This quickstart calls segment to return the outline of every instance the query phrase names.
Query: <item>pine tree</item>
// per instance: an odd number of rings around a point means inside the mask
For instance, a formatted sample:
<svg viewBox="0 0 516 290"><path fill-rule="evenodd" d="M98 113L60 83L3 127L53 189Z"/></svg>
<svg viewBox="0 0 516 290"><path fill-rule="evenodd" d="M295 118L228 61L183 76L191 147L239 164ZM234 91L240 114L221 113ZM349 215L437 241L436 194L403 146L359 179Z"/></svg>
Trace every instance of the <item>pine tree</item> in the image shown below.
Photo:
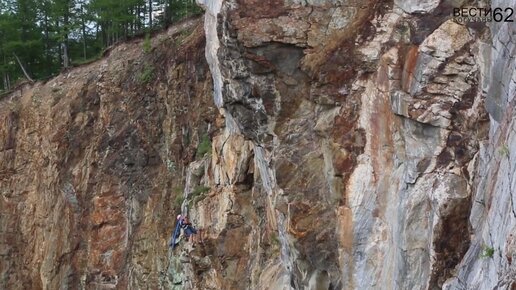
<svg viewBox="0 0 516 290"><path fill-rule="evenodd" d="M195 4L195 0L0 0L0 90L9 90L19 78L45 78L57 73L61 68L65 68L96 55L104 48L133 35L166 26L188 16L199 13L201 11Z"/></svg>

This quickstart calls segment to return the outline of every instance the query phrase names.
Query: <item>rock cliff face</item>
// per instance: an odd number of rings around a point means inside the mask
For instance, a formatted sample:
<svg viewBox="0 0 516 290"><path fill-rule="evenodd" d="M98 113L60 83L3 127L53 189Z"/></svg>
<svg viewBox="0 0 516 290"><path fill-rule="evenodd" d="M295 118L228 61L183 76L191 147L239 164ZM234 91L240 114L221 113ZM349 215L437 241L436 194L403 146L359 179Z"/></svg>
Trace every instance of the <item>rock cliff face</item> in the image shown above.
<svg viewBox="0 0 516 290"><path fill-rule="evenodd" d="M189 20L153 38L153 52L145 54L137 40L114 47L105 59L73 70L43 84L26 86L0 101L0 178L1 288L10 289L363 289L514 289L516 285L516 148L515 101L516 87L516 27L510 23L456 23L451 17L452 7L486 5L481 1L448 1L198 0L206 10L203 28L199 20ZM205 243L192 250L184 240L174 251L166 248L180 206L202 230ZM492 7L514 7L510 0L493 0Z"/></svg>
<svg viewBox="0 0 516 290"><path fill-rule="evenodd" d="M168 276L167 243L180 204L174 200L182 192L184 170L187 164L195 160L196 146L202 136L215 128L216 109L213 105L211 77L204 56L204 33L201 21L188 21L153 38L152 52L145 53L140 39L113 47L102 60L66 72L48 82L22 87L0 101L0 254L0 289L156 289L173 287Z"/></svg>

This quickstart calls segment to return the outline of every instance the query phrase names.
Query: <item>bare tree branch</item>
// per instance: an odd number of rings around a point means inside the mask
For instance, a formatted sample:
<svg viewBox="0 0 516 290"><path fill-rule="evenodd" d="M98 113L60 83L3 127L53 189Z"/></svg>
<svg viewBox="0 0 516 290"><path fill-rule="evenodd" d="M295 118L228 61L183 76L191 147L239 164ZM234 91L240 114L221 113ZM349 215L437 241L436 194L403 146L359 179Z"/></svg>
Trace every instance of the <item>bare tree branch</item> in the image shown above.
<svg viewBox="0 0 516 290"><path fill-rule="evenodd" d="M17 55L13 52L13 54L17 61L25 76L30 82L34 82L34 81L29 75L25 69Z"/></svg>

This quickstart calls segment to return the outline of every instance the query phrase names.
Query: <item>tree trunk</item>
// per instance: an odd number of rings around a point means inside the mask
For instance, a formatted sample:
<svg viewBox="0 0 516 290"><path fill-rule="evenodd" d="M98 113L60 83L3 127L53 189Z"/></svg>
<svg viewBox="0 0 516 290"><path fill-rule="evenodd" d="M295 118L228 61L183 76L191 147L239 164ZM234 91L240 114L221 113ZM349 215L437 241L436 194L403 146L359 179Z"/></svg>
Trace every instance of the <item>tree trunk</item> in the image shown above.
<svg viewBox="0 0 516 290"><path fill-rule="evenodd" d="M69 9L68 0L67 2L66 9L64 13L64 24L63 22L64 28L64 40L62 45L63 49L63 66L64 68L68 68L70 66L70 62L68 52L68 42L69 34L68 36L69 14Z"/></svg>
<svg viewBox="0 0 516 290"><path fill-rule="evenodd" d="M109 46L108 45L107 26L105 22L101 22L101 27L102 41L102 45L105 47Z"/></svg>
<svg viewBox="0 0 516 290"><path fill-rule="evenodd" d="M3 60L4 66L6 70L7 71L4 71L3 79L4 81L4 88L5 90L9 90L10 88L10 79L8 69L8 65L7 55L4 53L3 48L2 46L0 51L1 51L3 55Z"/></svg>
<svg viewBox="0 0 516 290"><path fill-rule="evenodd" d="M4 73L3 77L4 89L6 91L10 90L10 86L9 77L8 73Z"/></svg>
<svg viewBox="0 0 516 290"><path fill-rule="evenodd" d="M83 4L81 4L81 19L82 29L83 47L83 57L85 61L87 58L87 51L86 34L86 30L84 9Z"/></svg>
<svg viewBox="0 0 516 290"><path fill-rule="evenodd" d="M152 18L153 8L152 4L152 0L148 0L149 10L149 27L151 30L153 25Z"/></svg>
<svg viewBox="0 0 516 290"><path fill-rule="evenodd" d="M136 20L135 27L135 31L139 31L141 28L140 24L141 22L140 18L141 16L141 8L139 4L136 9L137 9L136 14L137 16L135 22Z"/></svg>
<svg viewBox="0 0 516 290"><path fill-rule="evenodd" d="M165 16L164 14L165 27L168 27L170 25L171 21L171 2L172 1L168 0L165 3Z"/></svg>
<svg viewBox="0 0 516 290"><path fill-rule="evenodd" d="M30 77L28 73L24 67L22 63L18 57L14 52L13 54L17 61L25 76L30 82L34 82L34 80Z"/></svg>
<svg viewBox="0 0 516 290"><path fill-rule="evenodd" d="M46 67L47 75L48 76L52 73L51 71L52 67L52 63L50 51L50 47L49 26L49 21L47 1L45 4L44 26L45 50Z"/></svg>
<svg viewBox="0 0 516 290"><path fill-rule="evenodd" d="M66 39L62 44L63 54L63 66L64 68L68 68L70 66L70 62L68 54L68 47Z"/></svg>
<svg viewBox="0 0 516 290"><path fill-rule="evenodd" d="M8 76L7 72L5 75L4 73L4 89L6 90L10 90L9 74Z"/></svg>
<svg viewBox="0 0 516 290"><path fill-rule="evenodd" d="M63 62L63 57L61 45L59 43L58 51L57 49L58 53L58 59L59 63L57 64L61 65ZM59 21L60 20L56 20L56 31L59 31L60 26Z"/></svg>

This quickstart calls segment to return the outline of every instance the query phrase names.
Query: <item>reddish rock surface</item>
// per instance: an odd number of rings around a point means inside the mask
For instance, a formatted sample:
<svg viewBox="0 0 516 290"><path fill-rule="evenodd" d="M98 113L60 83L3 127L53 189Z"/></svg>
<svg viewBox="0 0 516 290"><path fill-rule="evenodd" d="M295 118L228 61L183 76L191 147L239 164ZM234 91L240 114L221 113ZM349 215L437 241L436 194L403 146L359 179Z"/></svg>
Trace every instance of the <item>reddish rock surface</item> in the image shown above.
<svg viewBox="0 0 516 290"><path fill-rule="evenodd" d="M167 246L175 216L179 209L174 198L182 193L184 166L194 160L196 148L200 138L214 122L216 112L213 106L211 78L204 56L204 32L200 20L190 20L155 36L151 53L144 53L141 38L112 47L105 57L90 64L75 68L45 83L19 87L15 92L0 101L0 191L1 235L0 289L95 289L122 288L141 289L142 285L155 289L171 284L166 275L168 265ZM152 70L152 78L146 82L140 79L144 69Z"/></svg>

